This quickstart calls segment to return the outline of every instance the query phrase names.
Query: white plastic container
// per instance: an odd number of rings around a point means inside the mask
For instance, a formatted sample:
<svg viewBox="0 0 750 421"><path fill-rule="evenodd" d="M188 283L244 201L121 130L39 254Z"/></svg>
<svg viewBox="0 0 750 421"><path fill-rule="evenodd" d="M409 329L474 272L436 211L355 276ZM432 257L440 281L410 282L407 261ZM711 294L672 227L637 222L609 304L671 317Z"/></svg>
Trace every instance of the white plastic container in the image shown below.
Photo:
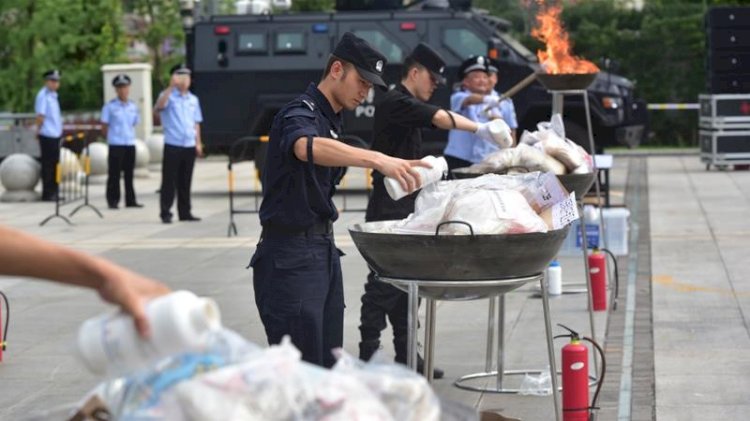
<svg viewBox="0 0 750 421"><path fill-rule="evenodd" d="M513 144L513 140L510 128L504 120L500 119L495 119L490 122L488 128L490 133L495 141L500 147L505 148L511 147Z"/></svg>
<svg viewBox="0 0 750 421"><path fill-rule="evenodd" d="M629 221L630 211L626 208L604 208L602 212L606 224L607 248L614 254L618 256L624 256L629 254ZM570 230L558 254L561 256L581 256L580 220L571 224ZM598 238L598 224L592 224L587 220L589 234L589 238L594 237ZM599 247L604 247L604 242L599 239Z"/></svg>
<svg viewBox="0 0 750 421"><path fill-rule="evenodd" d="M438 181L442 179L444 174L448 171L447 161L442 157L435 157L430 155L422 158L422 161L426 162L432 166L432 168L417 167L416 170L420 175L422 183L418 188L420 188ZM385 187L390 197L394 200L399 200L409 194L408 192L404 191L398 181L389 177L384 177L384 183Z"/></svg>
<svg viewBox="0 0 750 421"><path fill-rule="evenodd" d="M79 357L91 372L101 375L106 374L121 374L145 367L161 359L175 354L192 351L201 351L207 346L208 334L221 328L220 314L217 304L209 298L200 298L188 291L177 291L147 302L146 311L151 330L151 337L147 340L142 339L137 333L132 317L122 313L104 314L85 321L79 329L77 341Z"/></svg>
<svg viewBox="0 0 750 421"><path fill-rule="evenodd" d="M557 260L553 260L550 264L547 269L545 278L548 286L548 293L551 295L562 295L562 269L560 264Z"/></svg>

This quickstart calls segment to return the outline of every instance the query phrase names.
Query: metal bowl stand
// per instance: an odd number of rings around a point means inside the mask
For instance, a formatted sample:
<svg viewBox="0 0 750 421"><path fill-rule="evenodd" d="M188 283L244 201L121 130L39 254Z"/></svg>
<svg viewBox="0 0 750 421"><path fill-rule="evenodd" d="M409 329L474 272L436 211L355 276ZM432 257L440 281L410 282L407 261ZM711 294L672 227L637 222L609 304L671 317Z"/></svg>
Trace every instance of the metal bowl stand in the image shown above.
<svg viewBox="0 0 750 421"><path fill-rule="evenodd" d="M539 282L541 286L546 338L556 420L561 421L561 414L553 339L550 315L548 289L542 273L530 276L502 279L447 281L404 279L378 276L379 280L393 285L408 292L408 327L407 350L407 367L416 371L417 364L418 320L418 300L421 294L426 306L425 333L424 372L429 383L433 381L436 305L435 295L429 293L430 287L439 289L457 288L468 290L474 288L484 291L495 286L499 292L492 294L484 294L485 297L490 299L490 314L487 335L488 351L485 366L486 372L466 375L454 382L455 386L467 390L497 393L517 393L517 390L502 389L503 375L512 375L530 373L541 373L543 370L504 370L503 357L504 317L503 313L504 295L509 291L530 282ZM497 324L498 334L497 364L499 369L494 372L489 372L491 366L494 329L494 301L497 296L501 301L500 320ZM462 381L491 376L497 376L497 387L477 388L463 385Z"/></svg>
<svg viewBox="0 0 750 421"><path fill-rule="evenodd" d="M596 154L591 119L590 106L586 89L556 90L549 89L548 91L552 96L552 114L559 113L562 117L564 108L564 96L579 96L583 97L585 115L587 124L587 131L593 166L592 170L595 176L594 182L597 200L597 208L599 212L600 230L600 242L603 246L603 248L607 248L606 229L606 223L604 219L601 201L601 192L598 169L596 165ZM596 339L593 309L593 299L590 288L590 270L588 262L588 244L586 230L586 222L583 210L583 197L576 197L580 216L580 224L582 252L585 272L584 275L584 283L588 298L588 308L590 323L591 337ZM594 351L593 356L593 365L595 378L599 378L599 368L598 355Z"/></svg>

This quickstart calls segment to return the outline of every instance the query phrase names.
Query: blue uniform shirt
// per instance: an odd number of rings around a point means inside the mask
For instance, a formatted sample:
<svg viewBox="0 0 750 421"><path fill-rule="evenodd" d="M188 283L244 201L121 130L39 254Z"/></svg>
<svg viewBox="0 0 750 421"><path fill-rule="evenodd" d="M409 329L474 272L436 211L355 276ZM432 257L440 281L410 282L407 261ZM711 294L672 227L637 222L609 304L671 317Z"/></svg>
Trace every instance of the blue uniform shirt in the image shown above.
<svg viewBox="0 0 750 421"><path fill-rule="evenodd" d="M168 145L180 147L195 147L197 134L195 129L195 125L202 122L203 118L198 98L189 91L184 95L177 89L174 88L164 109L160 110L160 115L164 133L164 142Z"/></svg>
<svg viewBox="0 0 750 421"><path fill-rule="evenodd" d="M313 163L312 143L308 141L308 162L303 162L294 155L294 145L297 139L308 136L316 137L337 138L341 131L341 114L336 114L327 99L314 84L310 84L305 93L284 106L276 115L272 123L263 177L263 200L260 210L261 225L303 230L310 227L317 222L336 221L338 213L332 199L335 189L344 172L342 168L318 166Z"/></svg>
<svg viewBox="0 0 750 421"><path fill-rule="evenodd" d="M478 137L472 133L458 130L450 130L447 144L445 149L444 154L475 163L481 162L484 156L489 153L498 149L495 145ZM475 122L485 122L489 121L485 113L482 112L485 106L484 104L478 104L462 107L464 100L471 95L470 91L462 90L454 93L451 97L451 110Z"/></svg>
<svg viewBox="0 0 750 421"><path fill-rule="evenodd" d="M131 146L135 145L135 132L134 128L140 121L138 108L135 103L131 101L123 102L116 97L102 107L101 122L108 124L107 138L108 144L115 146Z"/></svg>
<svg viewBox="0 0 750 421"><path fill-rule="evenodd" d="M35 114L44 116L43 122L39 130L39 134L43 136L55 138L61 137L63 132L61 112L58 100L58 96L57 92L48 89L44 86L37 94L35 102Z"/></svg>
<svg viewBox="0 0 750 421"><path fill-rule="evenodd" d="M512 129L517 129L518 127L517 119L515 110L513 102L510 98L506 98L498 104L500 105L494 109L495 113L500 115L507 125ZM497 91L493 90L491 94L492 95L497 98L501 97Z"/></svg>

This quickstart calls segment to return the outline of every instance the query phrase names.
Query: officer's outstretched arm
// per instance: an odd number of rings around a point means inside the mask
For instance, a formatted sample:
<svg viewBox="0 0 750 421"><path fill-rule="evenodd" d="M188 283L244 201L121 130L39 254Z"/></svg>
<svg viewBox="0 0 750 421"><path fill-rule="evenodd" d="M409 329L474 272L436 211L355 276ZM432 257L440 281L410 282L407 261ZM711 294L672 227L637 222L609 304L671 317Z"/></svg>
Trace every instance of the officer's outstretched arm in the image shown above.
<svg viewBox="0 0 750 421"><path fill-rule="evenodd" d="M144 305L147 299L167 293L169 289L162 284L134 273L124 268L97 257L85 254L0 225L0 275L32 277L95 289L104 300L120 306L123 310L133 316L139 333L146 336L149 330Z"/></svg>
<svg viewBox="0 0 750 421"><path fill-rule="evenodd" d="M459 114L449 111L441 109L433 116L432 122L437 128L448 130L454 129L471 132L476 132L477 128L477 123ZM455 120L455 127L452 125ZM450 119L452 115L453 119Z"/></svg>
<svg viewBox="0 0 750 421"><path fill-rule="evenodd" d="M337 140L319 137L313 137L312 160L316 165L334 167L357 167L374 169L389 177L398 180L404 190L410 192L416 190L421 184L421 178L415 167L432 168L428 163L418 160L405 160L388 156L382 153L349 146ZM294 143L294 154L296 158L304 162L308 162L308 138L300 137Z"/></svg>

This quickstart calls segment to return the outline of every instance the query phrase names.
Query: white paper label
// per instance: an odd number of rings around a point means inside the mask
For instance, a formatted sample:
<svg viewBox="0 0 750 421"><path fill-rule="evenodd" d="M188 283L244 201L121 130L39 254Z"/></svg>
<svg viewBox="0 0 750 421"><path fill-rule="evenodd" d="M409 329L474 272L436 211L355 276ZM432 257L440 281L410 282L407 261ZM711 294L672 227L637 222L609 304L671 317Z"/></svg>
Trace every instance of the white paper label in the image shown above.
<svg viewBox="0 0 750 421"><path fill-rule="evenodd" d="M566 200L566 197L564 188L558 180L556 175L552 173L542 173L538 180L537 189L534 191L532 199L528 201L539 211L544 210L552 206L556 203Z"/></svg>
<svg viewBox="0 0 750 421"><path fill-rule="evenodd" d="M552 228L555 230L560 229L579 219L578 207L575 198L575 192L571 192L568 198L553 205L552 208Z"/></svg>

